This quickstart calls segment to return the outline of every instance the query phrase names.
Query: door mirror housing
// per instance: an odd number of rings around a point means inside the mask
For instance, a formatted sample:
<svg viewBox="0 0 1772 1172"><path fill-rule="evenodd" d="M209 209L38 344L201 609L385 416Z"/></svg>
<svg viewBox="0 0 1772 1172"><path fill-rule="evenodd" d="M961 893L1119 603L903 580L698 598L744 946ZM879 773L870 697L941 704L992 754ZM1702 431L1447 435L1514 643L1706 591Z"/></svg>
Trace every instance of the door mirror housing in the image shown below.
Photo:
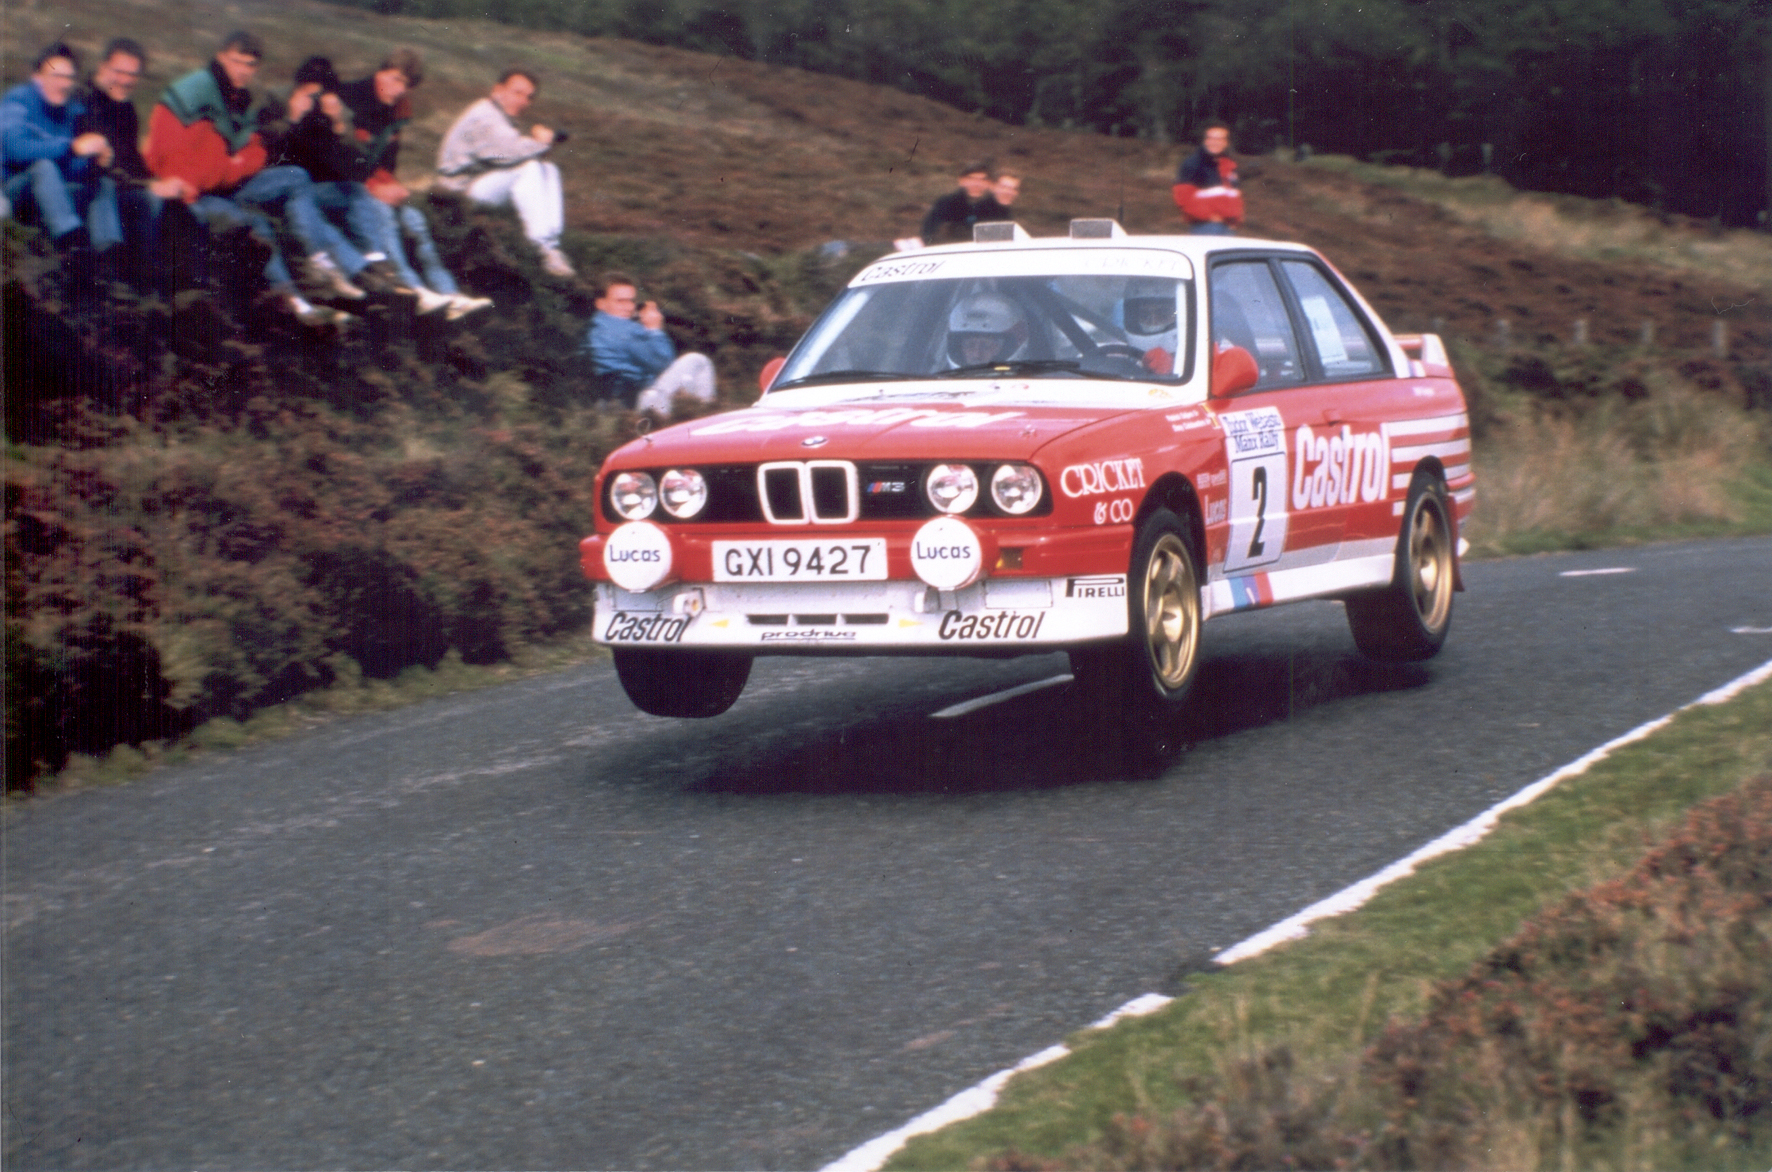
<svg viewBox="0 0 1772 1172"><path fill-rule="evenodd" d="M1229 345L1218 348L1213 357L1210 385L1210 395L1214 398L1226 398L1235 396L1254 387L1260 378L1259 368L1251 354L1240 346Z"/></svg>
<svg viewBox="0 0 1772 1172"><path fill-rule="evenodd" d="M766 393L784 365L786 360L785 356L778 356L769 360L762 368L758 377L758 383L760 392Z"/></svg>

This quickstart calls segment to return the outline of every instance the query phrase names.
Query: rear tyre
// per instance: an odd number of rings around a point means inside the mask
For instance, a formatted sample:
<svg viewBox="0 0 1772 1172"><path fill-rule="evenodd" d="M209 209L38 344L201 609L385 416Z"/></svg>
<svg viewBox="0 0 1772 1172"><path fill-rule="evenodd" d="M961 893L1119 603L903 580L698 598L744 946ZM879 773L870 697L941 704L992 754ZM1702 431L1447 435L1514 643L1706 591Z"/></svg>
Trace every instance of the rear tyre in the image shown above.
<svg viewBox="0 0 1772 1172"><path fill-rule="evenodd" d="M631 702L645 713L667 717L700 718L716 716L728 710L743 691L753 662L750 655L702 651L664 651L615 647L612 651L618 677Z"/></svg>
<svg viewBox="0 0 1772 1172"><path fill-rule="evenodd" d="M1446 489L1439 477L1422 471L1414 477L1405 505L1403 525L1399 535L1392 584L1380 590L1347 598L1345 605L1350 628L1359 651L1372 658L1393 661L1420 661L1436 656L1445 641L1451 622L1454 581L1454 540Z"/></svg>
<svg viewBox="0 0 1772 1172"><path fill-rule="evenodd" d="M1197 560L1180 517L1165 508L1154 512L1139 529L1130 564L1127 595L1129 635L1123 642L1105 647L1071 650L1073 674L1102 717L1116 715L1130 726L1146 729L1170 724L1182 712L1199 667L1201 631L1200 580Z"/></svg>

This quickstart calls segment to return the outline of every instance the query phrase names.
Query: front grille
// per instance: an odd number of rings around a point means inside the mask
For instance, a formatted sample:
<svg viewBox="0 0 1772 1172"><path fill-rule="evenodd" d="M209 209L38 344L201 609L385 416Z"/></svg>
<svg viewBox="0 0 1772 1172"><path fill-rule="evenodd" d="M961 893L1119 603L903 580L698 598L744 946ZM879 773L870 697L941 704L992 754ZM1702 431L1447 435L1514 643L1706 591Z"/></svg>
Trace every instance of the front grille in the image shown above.
<svg viewBox="0 0 1772 1172"><path fill-rule="evenodd" d="M767 462L760 466L757 475L758 494L762 502L765 519L776 525L841 524L855 520L859 516L857 468L848 461Z"/></svg>

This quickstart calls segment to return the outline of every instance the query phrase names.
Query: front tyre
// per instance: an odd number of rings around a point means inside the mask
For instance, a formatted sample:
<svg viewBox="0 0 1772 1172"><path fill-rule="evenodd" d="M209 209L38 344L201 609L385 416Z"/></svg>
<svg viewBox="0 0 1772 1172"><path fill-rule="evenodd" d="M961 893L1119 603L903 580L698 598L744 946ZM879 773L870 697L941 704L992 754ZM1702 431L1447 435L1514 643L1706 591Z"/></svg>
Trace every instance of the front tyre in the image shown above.
<svg viewBox="0 0 1772 1172"><path fill-rule="evenodd" d="M1345 603L1348 620L1357 647L1368 657L1392 661L1421 661L1432 657L1440 651L1450 627L1454 584L1454 539L1445 484L1432 473L1418 472L1411 484L1397 545L1395 570L1391 584L1381 590L1348 598Z"/></svg>
<svg viewBox="0 0 1772 1172"><path fill-rule="evenodd" d="M666 651L615 647L612 652L618 678L631 701L641 710L654 716L700 718L716 716L728 710L740 695L751 671L751 655L704 651Z"/></svg>
<svg viewBox="0 0 1772 1172"><path fill-rule="evenodd" d="M1134 543L1128 578L1129 637L1122 643L1108 647L1072 650L1071 658L1076 681L1102 705L1117 709L1122 718L1148 723L1169 721L1182 711L1200 663L1201 630L1200 581L1198 563L1181 518L1162 508L1145 520Z"/></svg>

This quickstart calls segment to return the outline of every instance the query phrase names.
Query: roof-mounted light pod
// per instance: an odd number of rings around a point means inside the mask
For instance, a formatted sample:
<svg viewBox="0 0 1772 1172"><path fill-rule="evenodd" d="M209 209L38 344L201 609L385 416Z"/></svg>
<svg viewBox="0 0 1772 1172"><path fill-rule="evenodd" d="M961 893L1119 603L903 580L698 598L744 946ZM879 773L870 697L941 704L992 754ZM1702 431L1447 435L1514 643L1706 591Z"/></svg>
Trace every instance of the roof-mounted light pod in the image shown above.
<svg viewBox="0 0 1772 1172"><path fill-rule="evenodd" d="M1010 221L988 221L974 225L974 243L997 242L1015 242L1031 240L1030 235L1017 223Z"/></svg>
<svg viewBox="0 0 1772 1172"><path fill-rule="evenodd" d="M1121 226L1114 219L1097 218L1093 219L1074 219L1070 221L1070 239L1116 239L1123 238L1127 235Z"/></svg>

